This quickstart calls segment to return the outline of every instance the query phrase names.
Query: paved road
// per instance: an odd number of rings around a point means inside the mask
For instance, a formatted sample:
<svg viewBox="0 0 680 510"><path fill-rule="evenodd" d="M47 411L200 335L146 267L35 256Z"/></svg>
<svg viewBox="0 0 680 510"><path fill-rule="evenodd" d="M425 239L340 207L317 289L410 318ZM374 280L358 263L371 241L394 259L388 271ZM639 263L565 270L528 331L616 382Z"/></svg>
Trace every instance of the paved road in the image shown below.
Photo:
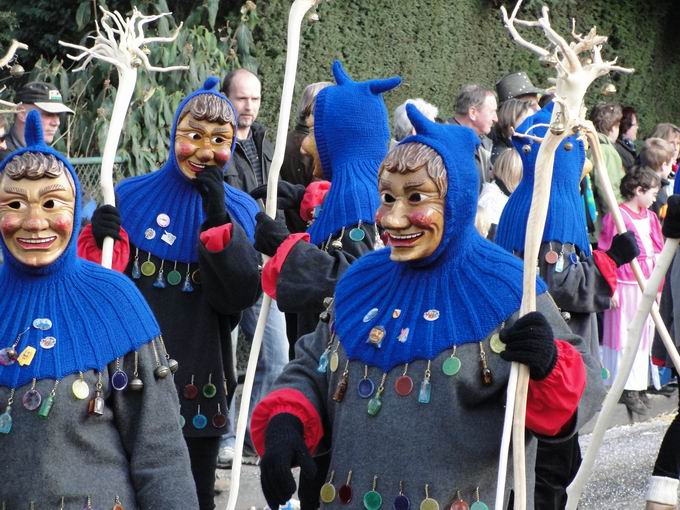
<svg viewBox="0 0 680 510"><path fill-rule="evenodd" d="M580 510L643 510L646 484L656 458L657 451L672 415L666 414L657 417L650 421L614 427L608 431L592 477L584 492ZM265 503L260 493L257 467L246 466L242 475L240 495L237 510L262 509ZM228 493L224 492L218 497L217 509L222 510L226 508ZM584 452L590 441L590 435L585 435L580 438ZM220 474L225 477L227 483L230 472L220 470Z"/></svg>

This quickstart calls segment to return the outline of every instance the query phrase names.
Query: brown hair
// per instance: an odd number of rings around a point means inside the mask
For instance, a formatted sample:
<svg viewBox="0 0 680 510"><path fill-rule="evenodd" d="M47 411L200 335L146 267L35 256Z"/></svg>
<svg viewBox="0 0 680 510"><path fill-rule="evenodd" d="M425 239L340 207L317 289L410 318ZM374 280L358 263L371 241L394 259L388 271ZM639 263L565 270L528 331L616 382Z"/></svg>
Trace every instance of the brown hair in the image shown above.
<svg viewBox="0 0 680 510"><path fill-rule="evenodd" d="M615 103L600 103L595 106L591 112L590 118L598 132L607 134L611 131L613 127L620 123L622 119L622 110L620 105Z"/></svg>
<svg viewBox="0 0 680 510"><path fill-rule="evenodd" d="M333 85L331 82L317 82L307 85L304 89L298 105L297 115L299 124L305 124L307 118L314 113L315 100L319 92L326 87Z"/></svg>
<svg viewBox="0 0 680 510"><path fill-rule="evenodd" d="M501 180L506 187L508 191L512 193L516 188L521 180L523 168L521 158L518 152L514 149L506 149L499 155L494 164L493 169L494 176Z"/></svg>
<svg viewBox="0 0 680 510"><path fill-rule="evenodd" d="M392 173L396 172L402 174L416 171L425 166L427 174L434 182L442 199L446 195L448 187L447 176L447 172L441 157L435 150L426 145L420 143L410 142L412 143L401 144L390 150L382 163L378 173L378 178L385 171Z"/></svg>
<svg viewBox="0 0 680 510"><path fill-rule="evenodd" d="M675 147L668 141L662 138L648 138L644 143L639 155L640 164L648 167L656 171L660 170L663 164L671 161L675 153Z"/></svg>
<svg viewBox="0 0 680 510"><path fill-rule="evenodd" d="M635 196L637 188L641 187L644 192L655 187L659 187L661 183L660 176L650 168L645 166L637 165L632 167L630 171L623 176L620 185L620 189L622 197L627 200L631 199Z"/></svg>
<svg viewBox="0 0 680 510"><path fill-rule="evenodd" d="M70 174L66 170L64 165L59 159L52 155L32 152L26 152L12 158L7 164L3 173L13 180L27 179L32 180L37 180L44 177L51 178L57 178L65 172L70 178Z"/></svg>
<svg viewBox="0 0 680 510"><path fill-rule="evenodd" d="M198 95L193 98L185 105L180 114L178 120L178 124L188 112L196 119L200 121L217 122L221 124L231 124L235 127L235 117L234 112L226 100L214 94L208 94L204 93Z"/></svg>
<svg viewBox="0 0 680 510"><path fill-rule="evenodd" d="M511 138L513 131L517 126L517 119L526 113L531 113L533 112L531 104L524 100L512 98L505 101L500 107L498 113L498 119L496 130L505 138Z"/></svg>

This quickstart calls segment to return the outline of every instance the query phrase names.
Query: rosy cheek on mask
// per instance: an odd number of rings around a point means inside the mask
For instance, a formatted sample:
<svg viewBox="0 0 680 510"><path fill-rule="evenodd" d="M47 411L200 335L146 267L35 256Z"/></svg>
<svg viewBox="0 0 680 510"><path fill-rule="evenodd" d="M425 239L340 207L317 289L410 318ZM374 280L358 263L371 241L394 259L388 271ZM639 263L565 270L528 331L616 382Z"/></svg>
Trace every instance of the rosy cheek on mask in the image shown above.
<svg viewBox="0 0 680 510"><path fill-rule="evenodd" d="M176 155L178 159L185 159L191 156L197 150L193 145L186 143L181 142L175 146Z"/></svg>
<svg viewBox="0 0 680 510"><path fill-rule="evenodd" d="M21 219L16 217L10 216L4 216L0 221L0 231L4 236L8 236L12 234L17 231L20 227L21 223Z"/></svg>
<svg viewBox="0 0 680 510"><path fill-rule="evenodd" d="M229 161L230 157L230 152L225 150L217 150L219 151L215 151L214 156L215 162L221 165L225 164Z"/></svg>
<svg viewBox="0 0 680 510"><path fill-rule="evenodd" d="M426 211L418 211L413 213L409 215L409 219L414 226L422 228L428 228L432 225L433 221L432 214L433 216L433 210L428 210Z"/></svg>
<svg viewBox="0 0 680 510"><path fill-rule="evenodd" d="M381 224L384 214L384 212L381 207L376 213L375 216L375 223L377 224Z"/></svg>
<svg viewBox="0 0 680 510"><path fill-rule="evenodd" d="M73 227L73 217L68 214L59 214L52 219L50 223L53 229L58 232L67 234L71 232Z"/></svg>

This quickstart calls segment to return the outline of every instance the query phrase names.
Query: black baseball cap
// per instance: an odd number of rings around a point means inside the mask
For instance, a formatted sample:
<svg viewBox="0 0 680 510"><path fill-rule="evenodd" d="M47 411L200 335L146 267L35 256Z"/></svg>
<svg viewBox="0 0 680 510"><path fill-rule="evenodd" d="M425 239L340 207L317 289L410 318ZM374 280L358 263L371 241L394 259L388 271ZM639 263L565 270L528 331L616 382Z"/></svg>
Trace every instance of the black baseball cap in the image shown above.
<svg viewBox="0 0 680 510"><path fill-rule="evenodd" d="M18 90L16 97L16 101L25 104L33 104L42 110L51 113L75 113L63 103L61 94L57 88L53 85L48 83L34 81L26 84Z"/></svg>

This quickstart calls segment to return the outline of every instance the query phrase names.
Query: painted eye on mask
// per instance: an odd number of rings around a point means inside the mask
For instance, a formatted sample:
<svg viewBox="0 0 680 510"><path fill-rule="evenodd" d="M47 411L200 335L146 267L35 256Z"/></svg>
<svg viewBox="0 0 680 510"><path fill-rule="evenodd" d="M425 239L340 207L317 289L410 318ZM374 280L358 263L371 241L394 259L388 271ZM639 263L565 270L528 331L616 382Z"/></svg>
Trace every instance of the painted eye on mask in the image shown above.
<svg viewBox="0 0 680 510"><path fill-rule="evenodd" d="M195 141L199 141L202 138L200 134L195 132L189 132L185 135L190 139Z"/></svg>
<svg viewBox="0 0 680 510"><path fill-rule="evenodd" d="M212 138L212 143L218 145L219 145L223 144L227 142L227 139L221 136L217 136Z"/></svg>
<svg viewBox="0 0 680 510"><path fill-rule="evenodd" d="M13 201L8 204L9 207L13 209L17 210L21 209L21 202L17 201Z"/></svg>
<svg viewBox="0 0 680 510"><path fill-rule="evenodd" d="M421 194L416 192L409 195L408 200L411 202L417 202L415 203L422 201L423 198Z"/></svg>
<svg viewBox="0 0 680 510"><path fill-rule="evenodd" d="M383 203L390 204L395 202L395 197L388 193L383 193L382 195L382 199Z"/></svg>
<svg viewBox="0 0 680 510"><path fill-rule="evenodd" d="M51 200L47 200L43 205L44 208L49 209L53 209L55 206L56 205L54 201L54 200L49 199Z"/></svg>

